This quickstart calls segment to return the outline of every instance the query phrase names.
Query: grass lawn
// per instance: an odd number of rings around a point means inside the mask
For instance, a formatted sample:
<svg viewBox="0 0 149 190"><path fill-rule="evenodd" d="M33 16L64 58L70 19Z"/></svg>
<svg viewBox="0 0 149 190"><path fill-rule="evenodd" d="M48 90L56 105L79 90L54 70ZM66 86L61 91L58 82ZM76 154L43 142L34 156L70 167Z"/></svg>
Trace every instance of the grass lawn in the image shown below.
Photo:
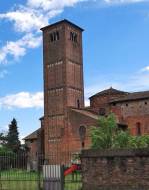
<svg viewBox="0 0 149 190"><path fill-rule="evenodd" d="M1 171L0 174L0 190L38 190L38 186L39 178L38 174L35 172L29 172L25 170L9 170L7 171ZM65 186L64 190L81 190L82 185L81 180L81 176L78 172L78 174L73 176L72 174L69 175L65 177ZM40 180L41 186L43 186L43 180L41 175Z"/></svg>
<svg viewBox="0 0 149 190"><path fill-rule="evenodd" d="M0 190L36 190L38 189L38 185L39 177L37 173L35 172L29 172L25 170L7 170L9 171L4 171L0 172ZM42 184L42 180L41 178L41 182Z"/></svg>
<svg viewBox="0 0 149 190"><path fill-rule="evenodd" d="M80 173L77 173L73 175L71 174L65 177L65 190L81 190L82 186L81 175Z"/></svg>
<svg viewBox="0 0 149 190"><path fill-rule="evenodd" d="M38 172L29 172L25 170L22 170L14 169L12 170L8 170L0 172L1 175L0 176L1 180L9 180L7 179L14 180L38 180L38 176L39 177L37 173Z"/></svg>
<svg viewBox="0 0 149 190"><path fill-rule="evenodd" d="M81 190L82 188L82 183L80 182L72 182L68 183L65 183L65 185L64 190Z"/></svg>
<svg viewBox="0 0 149 190"><path fill-rule="evenodd" d="M37 182L35 181L1 181L0 188L0 190L38 190Z"/></svg>

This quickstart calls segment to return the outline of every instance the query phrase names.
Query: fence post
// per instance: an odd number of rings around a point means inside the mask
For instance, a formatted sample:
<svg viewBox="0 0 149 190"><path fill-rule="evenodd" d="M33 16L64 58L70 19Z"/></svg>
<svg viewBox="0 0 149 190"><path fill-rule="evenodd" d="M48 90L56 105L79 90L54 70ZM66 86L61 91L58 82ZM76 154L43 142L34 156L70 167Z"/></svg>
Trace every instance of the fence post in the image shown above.
<svg viewBox="0 0 149 190"><path fill-rule="evenodd" d="M37 154L37 172L38 180L37 178L38 182L38 190L42 189L41 188L41 183L40 179L41 175L40 170L41 169L40 166L40 156L41 155Z"/></svg>
<svg viewBox="0 0 149 190"><path fill-rule="evenodd" d="M0 163L0 190L2 189L2 185L1 176L1 161Z"/></svg>
<svg viewBox="0 0 149 190"><path fill-rule="evenodd" d="M64 165L62 165L61 168L61 190L64 190L65 183L64 172Z"/></svg>

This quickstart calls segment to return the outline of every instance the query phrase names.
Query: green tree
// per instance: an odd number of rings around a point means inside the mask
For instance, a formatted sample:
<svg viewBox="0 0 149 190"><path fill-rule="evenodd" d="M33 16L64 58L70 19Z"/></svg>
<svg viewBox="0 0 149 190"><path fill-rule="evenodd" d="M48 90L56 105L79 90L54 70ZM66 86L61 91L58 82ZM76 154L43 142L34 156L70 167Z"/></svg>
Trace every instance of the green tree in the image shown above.
<svg viewBox="0 0 149 190"><path fill-rule="evenodd" d="M93 148L107 149L112 147L113 142L113 138L116 132L117 128L116 125L117 127L116 121L115 123L115 118L113 114L110 114L107 118L105 117L100 117L98 122L99 126L100 127L94 127L91 129L92 145Z"/></svg>
<svg viewBox="0 0 149 190"><path fill-rule="evenodd" d="M7 135L5 135L2 131L0 134L0 147L2 147L6 145L7 143Z"/></svg>
<svg viewBox="0 0 149 190"><path fill-rule="evenodd" d="M132 136L129 131L130 130L125 131L118 129L117 122L116 124L116 119L114 114L109 114L109 116L107 117L99 117L99 126L97 127L92 127L91 131L92 147L92 148L97 149L109 149L114 148L118 149L127 148L148 148L149 146L149 135L139 136Z"/></svg>
<svg viewBox="0 0 149 190"><path fill-rule="evenodd" d="M13 151L14 152L18 152L20 149L20 147L19 134L18 129L17 122L15 118L13 118L13 119L9 125L9 128L7 138L7 147L8 149Z"/></svg>
<svg viewBox="0 0 149 190"><path fill-rule="evenodd" d="M129 148L129 142L131 137L129 131L125 131L118 129L117 130L117 131L113 138L113 141L112 148Z"/></svg>

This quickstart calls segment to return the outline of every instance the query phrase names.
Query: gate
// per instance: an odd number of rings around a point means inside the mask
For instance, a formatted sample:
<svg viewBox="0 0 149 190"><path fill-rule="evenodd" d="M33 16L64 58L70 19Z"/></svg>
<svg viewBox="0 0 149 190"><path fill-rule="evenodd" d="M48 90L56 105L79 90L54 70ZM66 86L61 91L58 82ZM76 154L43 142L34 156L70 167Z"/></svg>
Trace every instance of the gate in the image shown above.
<svg viewBox="0 0 149 190"><path fill-rule="evenodd" d="M43 165L43 189L46 190L64 190L64 184L63 171L63 167L60 165Z"/></svg>
<svg viewBox="0 0 149 190"><path fill-rule="evenodd" d="M43 186L43 179L40 165L38 156L36 156L34 160L30 160L29 156L27 154L23 153L17 153L19 154L11 153L1 153L0 156L0 190L17 190L15 189L22 190L41 190Z"/></svg>
<svg viewBox="0 0 149 190"><path fill-rule="evenodd" d="M47 165L43 155L38 155L30 156L25 153L17 153L19 154L11 153L0 153L0 190L55 190L80 190L82 189L81 170L81 165L77 163L66 163L62 165L52 164L50 166L50 161Z"/></svg>
<svg viewBox="0 0 149 190"><path fill-rule="evenodd" d="M59 154L53 155L49 155L45 156L45 163L47 163L47 165L44 165L43 168L43 172L44 190L82 190L82 178L81 165L79 157L79 154L67 152L67 155L65 152L58 155ZM46 172L46 176L45 174Z"/></svg>

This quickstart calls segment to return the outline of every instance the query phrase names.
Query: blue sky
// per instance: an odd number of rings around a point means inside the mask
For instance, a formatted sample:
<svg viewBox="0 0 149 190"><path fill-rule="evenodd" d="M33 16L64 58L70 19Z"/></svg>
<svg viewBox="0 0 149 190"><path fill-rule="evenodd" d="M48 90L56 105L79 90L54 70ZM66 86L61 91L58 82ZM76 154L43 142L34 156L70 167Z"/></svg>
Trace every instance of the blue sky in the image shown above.
<svg viewBox="0 0 149 190"><path fill-rule="evenodd" d="M17 119L21 138L36 129L40 126L39 118L43 115L43 92L42 40L40 28L46 25L65 18L77 24L85 29L83 37L84 67L85 93L86 104L88 104L88 97L99 91L112 86L121 90L130 91L149 90L149 0L23 0L6 0L0 3L0 85L1 89L0 94L0 131L5 130L14 116Z"/></svg>

